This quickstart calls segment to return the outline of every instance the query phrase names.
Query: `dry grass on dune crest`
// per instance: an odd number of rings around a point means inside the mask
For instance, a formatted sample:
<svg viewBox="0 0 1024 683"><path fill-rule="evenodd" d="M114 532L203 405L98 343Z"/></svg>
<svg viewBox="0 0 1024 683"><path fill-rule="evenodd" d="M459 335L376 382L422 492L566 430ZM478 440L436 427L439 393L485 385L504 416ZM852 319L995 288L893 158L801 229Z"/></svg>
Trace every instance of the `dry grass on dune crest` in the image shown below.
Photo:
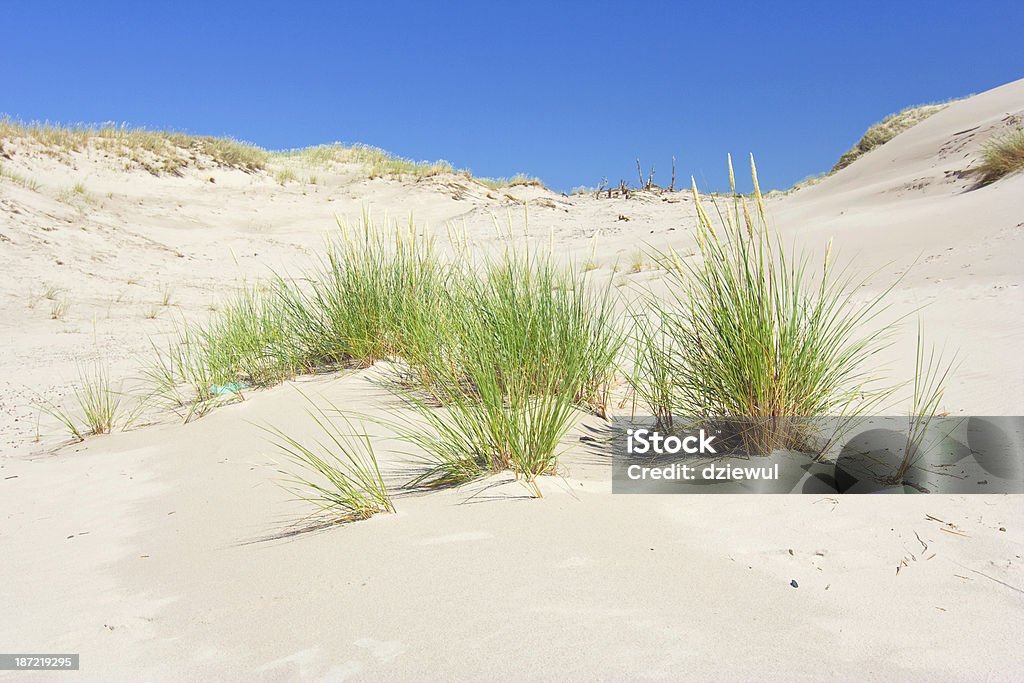
<svg viewBox="0 0 1024 683"><path fill-rule="evenodd" d="M769 192L767 196L786 195L798 190L815 185L853 163L865 154L880 146L885 144L901 133L909 129L959 100L951 100L945 102L913 106L888 116L881 121L869 127L859 141L842 155L833 167L828 171L806 177L786 190L774 190Z"/></svg>
<svg viewBox="0 0 1024 683"><path fill-rule="evenodd" d="M328 166L332 164L360 164L369 178L429 177L457 172L449 162L442 160L432 161L416 161L404 158L373 146L360 144L348 145L334 143L271 153L274 158L295 160L310 166Z"/></svg>
<svg viewBox="0 0 1024 683"><path fill-rule="evenodd" d="M953 101L948 102L922 105L910 107L888 116L880 122L870 127L859 141L849 150L842 155L829 173L834 173L851 164L860 157L873 149L886 143L901 133L949 106Z"/></svg>
<svg viewBox="0 0 1024 683"><path fill-rule="evenodd" d="M530 176L526 174L520 173L511 177L491 178L481 177L473 179L489 188L496 189L506 187L528 186L545 187L543 183L539 178Z"/></svg>
<svg viewBox="0 0 1024 683"><path fill-rule="evenodd" d="M256 146L229 138L191 135L176 132L156 131L113 125L76 125L66 126L41 123L23 123L4 117L0 122L0 142L25 140L39 146L44 153L61 158L72 152L97 150L123 158L130 164L156 174L178 175L185 167L206 164L252 172L264 169L270 156L268 152Z"/></svg>
<svg viewBox="0 0 1024 683"><path fill-rule="evenodd" d="M140 168L156 175L180 175L186 167L217 167L237 169L250 173L261 171L273 172L276 180L283 185L299 178L292 166L274 169L274 162L293 162L306 171L336 165L358 165L367 178L424 178L448 174L460 174L490 188L521 186L544 186L540 179L522 173L506 178L476 178L468 170L458 170L445 160L419 161L408 159L370 145L337 143L290 150L272 151L230 138L192 135L183 133L132 128L122 125L61 125L35 122L25 123L4 116L0 121L0 153L4 152L3 143L25 141L35 146L44 154L63 160L71 153L97 151L125 160L125 168ZM9 170L0 170L0 177L27 186L31 183ZM310 183L316 184L316 175L304 174Z"/></svg>

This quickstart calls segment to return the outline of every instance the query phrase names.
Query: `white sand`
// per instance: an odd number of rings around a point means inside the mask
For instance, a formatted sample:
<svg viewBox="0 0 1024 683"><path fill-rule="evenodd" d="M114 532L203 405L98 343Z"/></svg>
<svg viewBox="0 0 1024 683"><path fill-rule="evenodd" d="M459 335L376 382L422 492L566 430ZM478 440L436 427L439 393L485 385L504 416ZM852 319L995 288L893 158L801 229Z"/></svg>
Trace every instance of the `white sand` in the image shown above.
<svg viewBox="0 0 1024 683"><path fill-rule="evenodd" d="M0 345L0 652L81 652L81 672L32 675L41 680L141 680L422 679L559 679L1006 680L1018 678L1024 618L1024 512L1020 496L612 496L608 468L577 445L564 458L566 477L544 481L540 501L503 476L453 491L397 498L398 513L333 530L272 540L307 509L278 487L273 451L252 423L285 426L300 436L309 427L295 388L370 412L392 404L367 371L303 380L259 393L184 426L174 419L70 446L50 417L30 406L36 394L58 401L75 378L76 363L101 357L132 386L151 336L160 339L176 315L199 317L240 282L303 266L340 215L354 220L363 209L426 221L440 234L445 220L463 221L479 247L499 245L490 216L523 211L506 194L530 202L530 231L582 262L597 229L600 270L628 288L659 283L657 270L627 275L629 256L642 243L688 249L693 208L684 195L614 200L561 196L534 187L492 191L457 177L408 182L357 179L354 169L317 169L318 184L278 185L272 177L210 168L173 179L123 170L116 159L76 154L71 166L19 148L3 165L42 184L37 192L0 179ZM867 271L882 268L866 289L875 291L920 257L894 294L897 315L932 302L920 315L931 340L960 349L965 362L946 392L945 409L963 414L1021 414L1024 409L1024 368L1016 347L1024 324L1020 286L1024 277L1024 174L975 190L954 174L974 164L981 141L1024 112L1024 80L952 105L819 184L770 202L771 219L784 235L820 252L831 236L839 253ZM887 358L895 375L908 376L913 364L913 328ZM70 304L63 320L50 319L50 302L37 296L52 284ZM59 201L56 194L81 180L93 198ZM382 464L394 473L402 459L392 452Z"/></svg>

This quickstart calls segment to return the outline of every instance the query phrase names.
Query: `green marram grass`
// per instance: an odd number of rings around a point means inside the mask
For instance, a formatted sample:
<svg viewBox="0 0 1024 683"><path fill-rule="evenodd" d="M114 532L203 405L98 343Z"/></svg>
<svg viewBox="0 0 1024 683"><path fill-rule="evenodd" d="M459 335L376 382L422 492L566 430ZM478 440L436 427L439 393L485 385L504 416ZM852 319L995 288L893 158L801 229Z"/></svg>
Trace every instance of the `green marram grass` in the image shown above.
<svg viewBox="0 0 1024 683"><path fill-rule="evenodd" d="M922 330L919 323L917 336L915 370L909 428L901 462L889 479L889 483L901 483L910 469L917 463L924 454L924 443L928 434L930 424L939 411L944 393L944 384L957 365L956 354L948 362L944 360L943 353L932 348L927 351L924 343Z"/></svg>
<svg viewBox="0 0 1024 683"><path fill-rule="evenodd" d="M249 288L222 306L206 323L181 326L177 342L158 352L147 373L154 397L191 419L233 396L222 387L272 385L301 374L346 367L368 367L381 360L395 360L393 390L420 412L432 430L416 438L435 461L417 482L466 480L469 470L479 474L509 469L529 480L555 470L558 442L580 409L602 412L621 340L615 321L608 288L594 288L587 278L555 265L550 254L508 252L498 259L473 264L463 253L448 261L439 258L432 238L414 227L383 231L366 217L356 226L339 223L339 236L328 243L323 260L299 278L278 277L271 288ZM458 427L475 444L459 457L447 452L443 442L452 438Z"/></svg>
<svg viewBox="0 0 1024 683"><path fill-rule="evenodd" d="M457 272L454 286L444 290L444 334L432 352L412 365L418 376L430 377L430 384L403 393L407 406L419 413L428 428L398 429L403 437L425 451L428 468L413 484L454 485L485 474L511 469L539 495L535 477L556 472L559 442L582 410L604 412L607 385L612 376L621 341L607 288L594 288L587 278L555 265L549 253L520 254L510 251L497 261L487 261L478 268Z"/></svg>
<svg viewBox="0 0 1024 683"><path fill-rule="evenodd" d="M304 278L305 286L295 286L280 278L277 292L299 352L308 368L344 365L367 367L379 360L391 357L417 356L425 351L415 346L423 343L430 321L424 318L443 287L444 276L430 235L418 232L411 221L407 229L396 229L392 235L380 229L366 215L356 227L339 221L339 236L327 245L325 258Z"/></svg>
<svg viewBox="0 0 1024 683"><path fill-rule="evenodd" d="M296 497L313 505L320 520L335 523L367 519L377 513L395 511L390 494L381 473L372 440L364 429L358 428L332 403L326 401L327 409L319 406L307 398L311 408L307 411L321 437L314 441L300 440L272 427L266 429L272 442L287 459L291 467L283 486Z"/></svg>
<svg viewBox="0 0 1024 683"><path fill-rule="evenodd" d="M471 256L463 239L449 234L454 250L443 258L430 235L413 224L387 231L366 217L354 226L342 222L320 261L295 278L278 276L270 286L245 289L201 324L182 324L177 342L158 352L148 374L155 396L190 419L239 396L245 386L269 386L302 374L387 362L388 384L409 412L382 420L419 455L419 472L409 483L413 486L453 485L496 472L511 471L538 495L537 477L557 472L560 442L582 413L606 414L610 385L622 361L623 319L613 299L611 281L601 285L571 264L557 264L551 249L508 248L498 256ZM857 298L861 281L835 266L828 248L819 267L805 254L792 254L769 229L753 163L753 207L739 194L712 219L695 191L698 251L691 260L672 252L653 255L666 274L668 297L648 296L633 312L631 384L640 402L668 428L675 416L742 419L744 445L761 450L802 445L784 418L857 414L878 403L893 391L867 370L871 357L891 342L896 322L883 322L889 288L863 302Z"/></svg>
<svg viewBox="0 0 1024 683"><path fill-rule="evenodd" d="M876 404L889 390L876 386L880 379L865 371L869 359L892 341L896 323L879 321L888 308L886 297L893 285L863 303L854 299L862 282L834 266L828 245L821 269L812 271L808 254L792 254L769 228L752 158L754 210L734 192L732 206L720 211L716 222L702 205L696 190L698 255L694 260L681 259L674 253L663 254L659 260L667 275L670 297L646 297L637 319L634 388L648 409L668 427L675 415L702 418L730 418L733 425L739 424L745 447L761 452L801 445L784 418L849 414Z"/></svg>
<svg viewBox="0 0 1024 683"><path fill-rule="evenodd" d="M75 414L51 402L43 401L41 409L59 420L73 438L80 442L90 435L108 434L114 429L118 422L122 421L122 427L127 428L134 419L134 412L124 410L122 392L114 387L111 381L109 371L99 364L86 367L80 366L78 370L78 382L74 389L74 400L77 410Z"/></svg>

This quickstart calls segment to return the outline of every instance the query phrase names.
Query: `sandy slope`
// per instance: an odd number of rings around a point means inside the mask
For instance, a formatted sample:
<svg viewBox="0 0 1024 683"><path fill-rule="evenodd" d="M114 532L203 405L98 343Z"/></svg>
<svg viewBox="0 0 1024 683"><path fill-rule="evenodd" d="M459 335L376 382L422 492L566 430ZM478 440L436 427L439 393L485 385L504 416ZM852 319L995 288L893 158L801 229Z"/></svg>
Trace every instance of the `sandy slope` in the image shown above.
<svg viewBox="0 0 1024 683"><path fill-rule="evenodd" d="M465 489L398 499L398 513L339 529L277 538L304 510L277 487L276 457L253 423L308 429L294 385L261 392L185 426L165 416L154 425L55 449L63 439L52 419L38 420L30 401L38 393L58 401L82 360L103 358L131 385L150 340L167 332L173 315L202 316L231 289L277 270L296 269L314 253L338 214L353 219L363 210L418 218L442 233L445 220L463 221L479 248L501 246L491 215L521 223L521 200L529 200L530 235L555 241L567 258L586 259L596 230L600 271L624 288L658 284L658 271L612 273L642 243L688 249L692 204L682 195L613 200L559 196L533 187L493 191L456 176L412 182L360 179L353 168L318 169L316 186L219 169L192 169L179 179L123 171L117 160L84 154L60 162L18 147L4 166L40 183L34 191L0 179L0 344L0 622L0 651L82 652L82 680L412 679L427 670L449 678L692 679L1005 680L1015 678L1024 624L1024 511L1017 496L703 497L611 496L608 468L577 441L586 423L567 438L566 478L546 481L542 501L500 477ZM782 232L821 252L828 239L860 268L882 268L864 289L875 292L918 258L894 294L897 315L934 301L921 315L930 338L960 348L966 362L947 392L947 409L972 414L1020 414L1024 406L1024 370L1015 347L1024 319L1021 299L1024 175L976 190L959 174L973 163L982 140L1024 114L1024 80L954 104L822 182L771 203L772 220ZM293 383L307 393L371 411L393 407L371 370ZM43 291L52 284L70 304L64 319L53 320ZM887 360L904 375L912 363L912 342L895 347ZM406 460L393 452L383 462L389 477L399 477ZM89 195L63 192L80 181Z"/></svg>
<svg viewBox="0 0 1024 683"><path fill-rule="evenodd" d="M1024 321L1021 260L1024 253L1024 175L1016 174L988 187L975 188L973 178L963 173L974 165L983 141L1024 124L1024 81L1018 81L951 105L821 183L798 192L773 207L772 216L780 229L813 245L834 236L838 250L854 259L858 269L883 269L877 283L891 281L891 274L917 260L895 294L907 311L926 303L920 315L927 335L936 343L958 349L965 363L947 392L948 410L980 414L1020 414L1024 407L1024 366L1016 349ZM894 356L903 367L912 360L912 343Z"/></svg>

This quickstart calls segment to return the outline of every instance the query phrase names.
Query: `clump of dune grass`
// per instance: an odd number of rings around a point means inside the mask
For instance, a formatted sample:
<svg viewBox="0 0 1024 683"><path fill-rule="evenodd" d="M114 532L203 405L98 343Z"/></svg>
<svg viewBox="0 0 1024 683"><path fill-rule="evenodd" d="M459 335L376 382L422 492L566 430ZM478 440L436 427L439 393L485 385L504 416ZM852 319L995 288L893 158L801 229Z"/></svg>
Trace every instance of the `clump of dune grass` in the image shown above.
<svg viewBox="0 0 1024 683"><path fill-rule="evenodd" d="M269 386L295 376L303 367L302 351L297 346L287 311L276 291L266 292L255 287L245 289L222 306L208 324L193 326L188 335L194 354L192 362L204 366L203 379L219 385L242 383L258 386Z"/></svg>
<svg viewBox="0 0 1024 683"><path fill-rule="evenodd" d="M639 273L643 271L646 265L644 252L640 250L635 250L630 258L630 273Z"/></svg>
<svg viewBox="0 0 1024 683"><path fill-rule="evenodd" d="M510 177L491 178L483 177L474 177L475 181L491 189L496 189L510 187L525 186L544 187L543 182L538 178L522 173L518 173Z"/></svg>
<svg viewBox="0 0 1024 683"><path fill-rule="evenodd" d="M1006 176L1024 169L1024 129L1019 129L1006 135L998 137L985 144L982 150L982 161L973 171L978 178L978 185L988 185Z"/></svg>
<svg viewBox="0 0 1024 683"><path fill-rule="evenodd" d="M421 316L442 287L442 273L430 235L418 233L414 225L389 233L377 227L366 215L356 227L339 221L339 236L328 244L325 257L305 278L305 287L290 286L281 279L278 291L297 343L308 367L343 365L367 367L384 358L414 355L420 352L408 345L423 339L413 339L411 330L428 323Z"/></svg>
<svg viewBox="0 0 1024 683"><path fill-rule="evenodd" d="M54 320L60 320L64 318L70 305L66 298L56 298L51 300L50 311L50 318Z"/></svg>
<svg viewBox="0 0 1024 683"><path fill-rule="evenodd" d="M208 408L240 395L230 387L248 386L267 387L302 374L346 367L367 367L384 358L400 357L415 363L416 359L434 352L429 339L435 335L436 305L443 278L428 236L419 236L413 227L390 234L376 228L368 218L355 228L341 222L339 236L328 244L325 257L301 279L278 278L268 287L249 287L220 305L205 322L179 325L176 341L165 350L154 348L156 357L146 373L152 392L171 408L188 407L191 417L204 414ZM422 376L417 383L428 383Z"/></svg>
<svg viewBox="0 0 1024 683"><path fill-rule="evenodd" d="M298 498L314 505L321 520L331 522L345 522L367 519L377 513L395 511L390 494L381 474L371 438L361 428L357 429L338 407L329 402L327 411L307 398L311 407L307 412L317 427L320 438L311 442L288 435L274 427L266 428L274 444L287 458L293 467L284 486Z"/></svg>
<svg viewBox="0 0 1024 683"><path fill-rule="evenodd" d="M613 316L608 287L598 288L571 267L555 266L551 252L509 251L497 260L473 261L462 247L452 259L439 259L430 236L409 225L408 229L380 230L366 216L358 226L339 223L340 235L329 243L321 263L298 278L279 277L269 289L249 289L217 310L206 322L183 326L177 343L162 351L147 372L154 394L172 407L200 415L224 396L224 387L273 385L298 374L342 367L367 367L381 360L393 360L390 386L422 419L423 427L398 429L403 438L422 447L428 462L415 484L456 483L491 472L510 470L535 487L535 477L555 472L558 444L580 409L602 413L622 338Z"/></svg>
<svg viewBox="0 0 1024 683"><path fill-rule="evenodd" d="M290 182L295 182L297 179L297 174L291 169L285 168L280 170L275 174L275 178L278 183L283 186Z"/></svg>
<svg viewBox="0 0 1024 683"><path fill-rule="evenodd" d="M65 409L50 402L43 402L42 409L60 421L74 438L81 442L86 436L110 433L119 419L123 417L121 392L113 387L108 371L98 364L91 367L79 367L79 376L78 383L74 390L74 397L78 415L74 415ZM123 426L127 427L132 419L128 418Z"/></svg>
<svg viewBox="0 0 1024 683"><path fill-rule="evenodd" d="M915 371L909 428L901 462L889 479L889 483L901 483L910 469L915 465L924 453L923 448L932 421L939 411L944 393L944 383L956 366L956 356L947 362L943 360L943 354L932 347L926 352L921 328L919 323L917 337Z"/></svg>
<svg viewBox="0 0 1024 683"><path fill-rule="evenodd" d="M146 401L171 410L181 416L186 423L207 414L212 409L243 397L243 389L248 385L243 381L238 381L236 372L239 365L224 366L215 364L225 357L212 354L202 327L183 323L176 328L177 336L164 349L151 342L153 353L151 360L142 370L143 377L149 388ZM234 339L246 339L244 333L239 333ZM223 380L225 376L236 379ZM229 358L237 355L229 354Z"/></svg>
<svg viewBox="0 0 1024 683"><path fill-rule="evenodd" d="M276 290L265 291L255 287L247 287L230 299L205 323L180 322L176 325L175 338L163 350L154 344L152 360L143 372L152 398L161 404L184 415L185 422L204 415L212 408L243 397L244 388L271 386L293 377L306 370L301 352L297 347L286 308Z"/></svg>
<svg viewBox="0 0 1024 683"><path fill-rule="evenodd" d="M228 138L189 135L175 132L149 130L121 125L64 125L34 122L26 123L5 117L0 119L0 140L26 140L39 146L43 152L56 157L64 157L70 153L96 150L109 153L152 173L180 175L182 168L207 162L217 166L252 172L264 169L270 153L253 145Z"/></svg>
<svg viewBox="0 0 1024 683"><path fill-rule="evenodd" d="M510 469L539 495L535 478L556 471L559 441L582 409L603 410L604 390L618 354L619 340L607 289L595 291L586 278L554 265L549 254L507 254L499 261L485 263L481 273L465 272L445 300L445 341L434 355L425 359L432 380L431 395L439 401L441 408L409 391L404 394L408 405L422 416L427 428L399 429L403 437L427 453L428 469L412 484L453 485L489 473Z"/></svg>
<svg viewBox="0 0 1024 683"><path fill-rule="evenodd" d="M10 170L0 163L0 178L5 179L32 191L38 191L40 188L40 184L36 181L25 177L15 172Z"/></svg>
<svg viewBox="0 0 1024 683"><path fill-rule="evenodd" d="M776 448L801 446L784 418L848 414L881 400L886 393L864 369L866 361L889 343L896 326L878 320L887 309L886 296L893 285L861 304L854 298L861 282L834 266L828 244L820 271L812 272L807 253L791 253L769 228L752 158L754 207L734 193L732 206L716 211L721 219L716 223L702 205L694 184L693 194L697 212L698 261L680 260L675 253L662 254L659 260L667 275L670 298L647 297L637 319L640 330L635 334L637 367L632 383L653 414L670 423L673 417L732 418L747 449L766 454Z"/></svg>

